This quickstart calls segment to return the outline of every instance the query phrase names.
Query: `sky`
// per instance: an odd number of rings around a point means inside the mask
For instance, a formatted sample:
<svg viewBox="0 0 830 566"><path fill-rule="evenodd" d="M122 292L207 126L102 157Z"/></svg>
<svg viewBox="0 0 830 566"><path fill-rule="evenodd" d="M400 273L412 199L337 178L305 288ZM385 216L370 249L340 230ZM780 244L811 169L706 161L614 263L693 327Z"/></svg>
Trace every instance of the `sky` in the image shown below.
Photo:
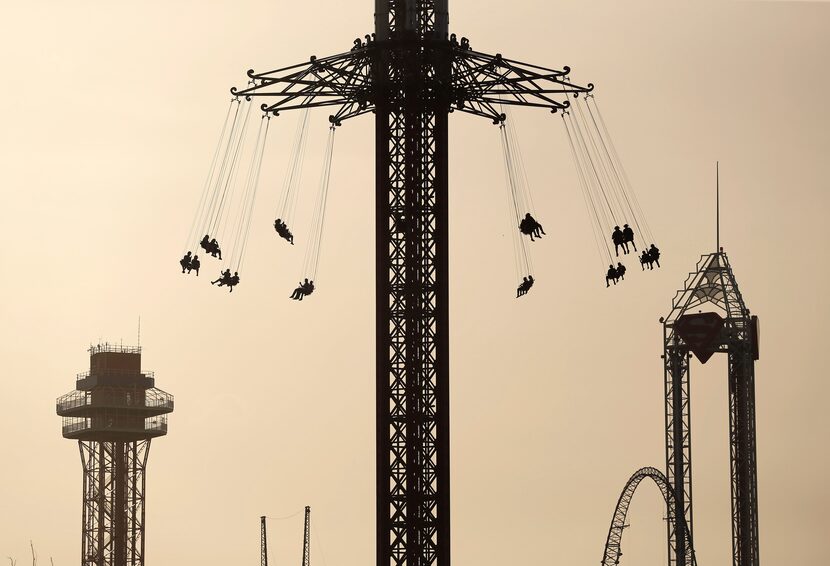
<svg viewBox="0 0 830 566"><path fill-rule="evenodd" d="M298 116L287 114L272 122L241 284L231 295L206 283L218 274L218 264L206 259L199 279L181 275L178 265L233 86L244 86L246 69L266 70L349 49L354 38L372 32L371 1L58 2L37 0L6 6L0 27L3 126L0 130L0 266L0 359L6 403L0 414L0 556L27 562L31 540L41 558L61 566L79 561L82 475L77 445L61 436L53 401L74 387L74 374L87 369L89 345L102 341L136 344L140 316L144 368L155 371L157 387L176 395L168 436L152 441L147 478L147 565L257 563L260 515L289 518L269 522L271 558L278 563L301 559L302 506L312 506L313 561L324 566L358 566L374 561L374 334L373 127L371 115L346 122L337 132L317 292L302 304L287 299L299 277L326 137L327 111L313 112L296 222L297 247L285 246L271 228ZM550 67L570 66L574 82L596 84L596 97L662 253L660 270L630 273L625 283L607 290L563 128L557 117L530 110L513 113L535 205L548 236L532 245L537 285L518 301L498 132L489 121L455 113L450 118L450 156L452 544L455 564L597 564L616 500L628 477L641 466L664 467L662 333L658 320L701 255L715 250L715 162L720 161L721 239L747 304L762 322L761 357L756 366L760 551L765 564L820 564L829 527L828 381L820 355L826 344L827 221L830 136L829 5L821 2L572 2L457 0L450 3L450 30L468 38L475 49ZM700 564L727 564L731 559L726 361L718 356L691 369L696 552ZM623 542L624 564L666 564L664 508L657 489L644 483L634 498Z"/></svg>

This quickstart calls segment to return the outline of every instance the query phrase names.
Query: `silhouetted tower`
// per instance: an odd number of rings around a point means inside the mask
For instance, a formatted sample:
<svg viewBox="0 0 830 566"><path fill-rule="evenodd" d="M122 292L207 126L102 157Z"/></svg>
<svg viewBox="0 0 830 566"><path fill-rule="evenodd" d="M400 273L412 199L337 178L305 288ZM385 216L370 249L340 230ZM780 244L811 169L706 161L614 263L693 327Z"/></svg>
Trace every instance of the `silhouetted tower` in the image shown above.
<svg viewBox="0 0 830 566"><path fill-rule="evenodd" d="M669 564L673 566L687 566L693 562L693 551L686 543L686 537L677 535L683 532L684 524L688 526L689 538L693 535L691 435L689 381L691 352L704 364L715 352L728 354L728 380L730 419L730 448L733 560L734 566L758 566L759 562L754 365L758 357L758 318L751 315L744 302L726 254L720 249L715 253L704 255L672 302L672 312L662 321L664 328L665 410L666 450L666 476L675 496L668 510ZM714 307L714 312L697 312L702 307Z"/></svg>
<svg viewBox="0 0 830 566"><path fill-rule="evenodd" d="M449 33L448 0L375 0L375 34L355 40L350 51L263 73L247 72L253 86L231 92L237 96L264 98L263 110L275 114L288 110L328 106L337 107L329 119L333 125L372 112L375 120L376 336L376 566L450 566L449 379L448 114L456 110L488 119L497 125L505 120L502 105L535 107L554 112L568 107L568 100L556 100L592 90L569 82L569 69L550 69L472 50L469 40Z"/></svg>
<svg viewBox="0 0 830 566"><path fill-rule="evenodd" d="M145 553L145 473L151 438L167 434L167 414L173 411L173 396L154 387L153 373L141 371L141 348L102 344L90 348L90 371L78 375L75 390L57 399L57 414L63 417L62 432L65 438L78 440L83 470L83 496L81 566L143 566Z"/></svg>
<svg viewBox="0 0 830 566"><path fill-rule="evenodd" d="M303 544L303 549L302 566L310 566L310 506L305 506Z"/></svg>

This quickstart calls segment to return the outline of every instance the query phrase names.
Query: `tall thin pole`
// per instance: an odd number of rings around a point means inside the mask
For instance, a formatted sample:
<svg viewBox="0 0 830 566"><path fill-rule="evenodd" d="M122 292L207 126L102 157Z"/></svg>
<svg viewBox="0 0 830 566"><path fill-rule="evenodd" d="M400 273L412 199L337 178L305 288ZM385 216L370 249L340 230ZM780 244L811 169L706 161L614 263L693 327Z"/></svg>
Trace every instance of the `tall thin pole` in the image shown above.
<svg viewBox="0 0 830 566"><path fill-rule="evenodd" d="M302 566L310 566L310 506L305 506L304 524L303 545L302 562Z"/></svg>
<svg viewBox="0 0 830 566"><path fill-rule="evenodd" d="M266 523L266 516L261 516L261 566L268 566L267 536Z"/></svg>
<svg viewBox="0 0 830 566"><path fill-rule="evenodd" d="M716 161L716 253L720 252L719 235L719 227L720 229L719 220L719 161Z"/></svg>

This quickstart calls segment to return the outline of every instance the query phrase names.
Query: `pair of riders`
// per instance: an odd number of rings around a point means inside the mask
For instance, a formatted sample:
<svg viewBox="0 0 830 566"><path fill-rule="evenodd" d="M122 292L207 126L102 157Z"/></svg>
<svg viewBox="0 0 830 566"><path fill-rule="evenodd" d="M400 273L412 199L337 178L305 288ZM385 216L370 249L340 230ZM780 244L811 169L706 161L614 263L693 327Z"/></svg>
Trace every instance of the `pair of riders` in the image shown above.
<svg viewBox="0 0 830 566"><path fill-rule="evenodd" d="M660 267L659 261L660 255L660 250L653 243L648 250L644 250L640 258L641 268L645 271L645 267L647 264L649 269L653 269L653 263L656 263L658 268Z"/></svg>
<svg viewBox="0 0 830 566"><path fill-rule="evenodd" d="M626 267L619 262L618 263L616 269L613 264L609 265L609 268L606 275L606 287L610 287L610 282L613 282L615 286L618 280L624 280L624 275L626 271Z"/></svg>
<svg viewBox="0 0 830 566"><path fill-rule="evenodd" d="M614 230L611 236L613 242L615 246L615 251L617 258L619 255L619 248L622 247L624 254L628 254L629 252L628 244L631 243L636 253L637 249L634 243L634 233L632 228L630 228L628 224L624 224L624 228L621 230L619 226L615 226Z"/></svg>
<svg viewBox="0 0 830 566"><path fill-rule="evenodd" d="M517 298L527 294L527 293L533 285L535 281L531 274L526 277L524 277L522 282L517 289Z"/></svg>
<svg viewBox="0 0 830 566"><path fill-rule="evenodd" d="M286 225L286 223L279 218L277 218L274 223L274 227L276 231L279 236L287 241L294 246L293 235Z"/></svg>
<svg viewBox="0 0 830 566"><path fill-rule="evenodd" d="M233 287L239 284L240 279L238 275L238 272L234 272L232 277L229 269L226 269L220 276L218 279L211 282L212 285L216 284L220 287L224 285L229 287L229 292L232 292Z"/></svg>
<svg viewBox="0 0 830 566"><path fill-rule="evenodd" d="M221 252L218 242L215 238L210 239L207 233L203 238L200 243L201 248L203 249L213 257L218 257L221 261L222 257Z"/></svg>
<svg viewBox="0 0 830 566"><path fill-rule="evenodd" d="M182 273L185 273L186 270L188 274L193 270L195 270L197 276L199 275L200 263L197 255L193 256L191 251L188 251L183 258L179 262L182 268Z"/></svg>
<svg viewBox="0 0 830 566"><path fill-rule="evenodd" d="M519 224L519 229L522 234L531 236L531 241L535 241L533 237L539 238L543 235L546 235L541 224L528 212Z"/></svg>
<svg viewBox="0 0 830 566"><path fill-rule="evenodd" d="M304 282L299 283L298 287L294 290L290 298L294 300L302 300L304 296L312 294L315 288L313 281L309 281L309 279L305 278Z"/></svg>

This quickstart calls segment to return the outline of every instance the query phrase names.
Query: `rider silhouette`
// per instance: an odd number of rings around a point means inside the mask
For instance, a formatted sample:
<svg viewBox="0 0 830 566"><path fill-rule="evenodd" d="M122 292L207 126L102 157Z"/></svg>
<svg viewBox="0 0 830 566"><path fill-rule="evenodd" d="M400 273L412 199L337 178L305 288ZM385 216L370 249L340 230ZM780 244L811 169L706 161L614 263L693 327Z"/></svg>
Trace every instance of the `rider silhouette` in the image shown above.
<svg viewBox="0 0 830 566"><path fill-rule="evenodd" d="M606 277L606 287L610 287L609 281L612 281L616 285L618 277L617 271L611 263L607 272Z"/></svg>
<svg viewBox="0 0 830 566"><path fill-rule="evenodd" d="M628 224L624 224L624 227L622 231L623 237L623 242L626 247L626 253L628 253L627 246L628 243L631 243L634 248L635 253L637 250L636 245L634 242L634 233L632 228Z"/></svg>
<svg viewBox="0 0 830 566"><path fill-rule="evenodd" d="M522 282L517 289L517 298L522 296L526 294L533 285L535 281L531 274L528 276L523 278Z"/></svg>
<svg viewBox="0 0 830 566"><path fill-rule="evenodd" d="M312 293L314 289L313 282L309 282L308 278L304 278L304 282L299 282L298 286L293 292L290 298L294 300L302 300L304 296Z"/></svg>
<svg viewBox="0 0 830 566"><path fill-rule="evenodd" d="M652 264L653 261L648 251L644 250L640 257L640 261L642 269L644 271L647 264L649 269L653 269Z"/></svg>
<svg viewBox="0 0 830 566"><path fill-rule="evenodd" d="M520 232L531 237L531 241L535 241L533 237L539 238L543 235L546 235L541 224L528 212L522 220L519 225Z"/></svg>
<svg viewBox="0 0 830 566"><path fill-rule="evenodd" d="M185 271L190 269L192 260L191 258L192 252L188 251L183 258L179 262L182 268L182 273L185 273Z"/></svg>
<svg viewBox="0 0 830 566"><path fill-rule="evenodd" d="M622 264L618 262L616 270L617 277L623 280L624 280L624 275L626 271L626 267Z"/></svg>
<svg viewBox="0 0 830 566"><path fill-rule="evenodd" d="M622 247L625 255L629 252L624 240L623 232L621 231L619 226L615 226L614 230L612 234L612 241L615 245L615 251L617 258L619 255L619 248Z"/></svg>
<svg viewBox="0 0 830 566"><path fill-rule="evenodd" d="M652 261L656 263L658 268L660 267L659 259L660 257L660 250L653 244L651 244L648 254Z"/></svg>
<svg viewBox="0 0 830 566"><path fill-rule="evenodd" d="M198 277L199 273L200 265L200 260L198 259L198 255L194 255L186 271L190 274L191 270L195 270Z"/></svg>
<svg viewBox="0 0 830 566"><path fill-rule="evenodd" d="M218 283L218 286L221 286L230 284L231 278L230 270L226 269L225 271L221 273L220 277L218 279L211 282L212 285Z"/></svg>

